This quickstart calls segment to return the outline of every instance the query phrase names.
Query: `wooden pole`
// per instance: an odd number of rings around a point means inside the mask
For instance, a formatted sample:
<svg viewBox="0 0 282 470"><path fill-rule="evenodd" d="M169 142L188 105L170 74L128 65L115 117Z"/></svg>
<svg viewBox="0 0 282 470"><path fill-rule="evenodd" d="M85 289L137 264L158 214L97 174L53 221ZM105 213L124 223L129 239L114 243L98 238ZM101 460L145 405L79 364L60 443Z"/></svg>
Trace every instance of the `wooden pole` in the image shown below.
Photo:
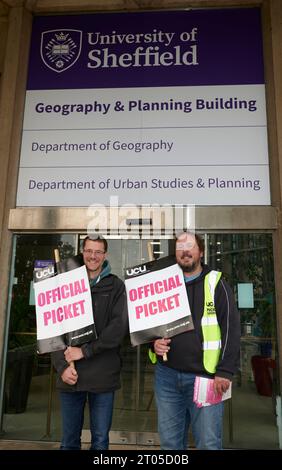
<svg viewBox="0 0 282 470"><path fill-rule="evenodd" d="M147 248L149 259L149 261L153 261L154 259L153 251L151 242L149 240L147 244ZM167 355L167 353L164 353L163 356L163 361L166 362L168 360Z"/></svg>
<svg viewBox="0 0 282 470"><path fill-rule="evenodd" d="M54 252L55 262L58 263L60 262L60 256L59 251L58 249L54 249ZM70 361L69 364L69 365L75 369L75 365L74 361Z"/></svg>
<svg viewBox="0 0 282 470"><path fill-rule="evenodd" d="M60 262L60 258L59 251L58 249L54 249L54 252L55 262L58 263Z"/></svg>

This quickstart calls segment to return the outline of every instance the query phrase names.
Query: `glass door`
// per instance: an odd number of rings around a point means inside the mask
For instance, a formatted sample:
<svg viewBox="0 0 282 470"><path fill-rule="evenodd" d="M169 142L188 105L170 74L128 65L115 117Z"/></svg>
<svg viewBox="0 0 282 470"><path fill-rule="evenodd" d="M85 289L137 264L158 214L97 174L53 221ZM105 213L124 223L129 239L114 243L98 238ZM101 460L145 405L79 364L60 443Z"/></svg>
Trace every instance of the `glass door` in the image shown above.
<svg viewBox="0 0 282 470"><path fill-rule="evenodd" d="M207 252L207 263L214 269L222 271L225 278L233 288L241 320L241 343L239 371L233 382L233 398L227 405L225 411L225 423L224 442L226 448L230 447L248 449L279 449L278 430L276 420L276 400L280 393L280 387L277 379L278 357L276 335L275 292L273 264L272 234L266 234L252 233L250 234L212 234L206 235Z"/></svg>
<svg viewBox="0 0 282 470"><path fill-rule="evenodd" d="M6 439L43 440L60 440L60 423L59 404L54 390L54 377L49 354L40 355L36 354L36 329L35 306L32 283L34 266L36 261L54 260L54 249L58 248L62 259L75 254L77 245L77 236L72 234L19 234L14 236L13 253L10 277L9 300L7 319L6 347L4 351L1 381L1 435Z"/></svg>

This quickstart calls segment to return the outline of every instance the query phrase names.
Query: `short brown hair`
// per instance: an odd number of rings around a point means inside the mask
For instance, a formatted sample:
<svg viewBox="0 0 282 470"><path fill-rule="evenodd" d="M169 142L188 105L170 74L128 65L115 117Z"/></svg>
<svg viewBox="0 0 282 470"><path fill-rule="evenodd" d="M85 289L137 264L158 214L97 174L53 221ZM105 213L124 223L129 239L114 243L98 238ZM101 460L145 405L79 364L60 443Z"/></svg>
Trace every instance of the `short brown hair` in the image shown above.
<svg viewBox="0 0 282 470"><path fill-rule="evenodd" d="M83 241L82 247L84 250L87 239L88 240L102 242L104 246L104 251L107 252L108 248L108 244L106 239L100 235L94 235L90 236L86 236Z"/></svg>

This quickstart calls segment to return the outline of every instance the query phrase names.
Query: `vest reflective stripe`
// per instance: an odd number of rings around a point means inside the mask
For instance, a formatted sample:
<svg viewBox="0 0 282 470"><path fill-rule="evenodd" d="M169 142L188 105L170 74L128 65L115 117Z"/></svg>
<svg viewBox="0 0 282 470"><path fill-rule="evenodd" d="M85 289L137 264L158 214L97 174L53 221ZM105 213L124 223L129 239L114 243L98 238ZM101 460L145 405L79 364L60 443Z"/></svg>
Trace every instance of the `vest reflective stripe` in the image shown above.
<svg viewBox="0 0 282 470"><path fill-rule="evenodd" d="M207 280L210 291L211 296L214 301L214 296L215 288L219 279L221 275L221 273L213 270L211 271L210 271L206 277L208 278Z"/></svg>
<svg viewBox="0 0 282 470"><path fill-rule="evenodd" d="M222 273L217 271L212 271L206 275L204 283L204 310L201 322L203 337L203 364L205 369L210 373L214 373L219 359L221 344L221 332L218 324L214 301L214 297L215 289Z"/></svg>
<svg viewBox="0 0 282 470"><path fill-rule="evenodd" d="M204 350L218 350L221 346L221 340L217 341L207 341L203 343L203 346Z"/></svg>
<svg viewBox="0 0 282 470"><path fill-rule="evenodd" d="M214 316L210 317L203 317L201 322L202 326L205 325L203 326L216 325L217 323L217 318L214 318Z"/></svg>

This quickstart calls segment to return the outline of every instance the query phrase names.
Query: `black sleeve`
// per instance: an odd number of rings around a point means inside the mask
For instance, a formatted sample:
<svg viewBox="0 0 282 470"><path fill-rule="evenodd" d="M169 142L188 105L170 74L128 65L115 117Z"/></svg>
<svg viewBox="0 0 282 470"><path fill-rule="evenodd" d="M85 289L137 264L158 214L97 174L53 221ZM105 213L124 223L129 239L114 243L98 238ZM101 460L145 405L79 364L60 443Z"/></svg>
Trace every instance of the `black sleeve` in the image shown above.
<svg viewBox="0 0 282 470"><path fill-rule="evenodd" d="M220 279L215 292L215 303L218 322L221 330L221 352L215 375L232 380L233 375L235 374L238 368L239 364L240 340L240 320L239 313L236 306L233 293L229 285L224 280Z"/></svg>
<svg viewBox="0 0 282 470"><path fill-rule="evenodd" d="M61 376L63 372L69 365L68 362L65 360L64 351L62 350L54 352L51 353L51 361L55 369L58 373Z"/></svg>
<svg viewBox="0 0 282 470"><path fill-rule="evenodd" d="M110 319L107 325L100 333L98 339L93 342L87 343L82 346L82 350L85 358L87 359L106 350L115 348L121 345L123 339L128 332L128 323L127 302L125 288L124 284L121 280L117 279L117 286L111 308Z"/></svg>

